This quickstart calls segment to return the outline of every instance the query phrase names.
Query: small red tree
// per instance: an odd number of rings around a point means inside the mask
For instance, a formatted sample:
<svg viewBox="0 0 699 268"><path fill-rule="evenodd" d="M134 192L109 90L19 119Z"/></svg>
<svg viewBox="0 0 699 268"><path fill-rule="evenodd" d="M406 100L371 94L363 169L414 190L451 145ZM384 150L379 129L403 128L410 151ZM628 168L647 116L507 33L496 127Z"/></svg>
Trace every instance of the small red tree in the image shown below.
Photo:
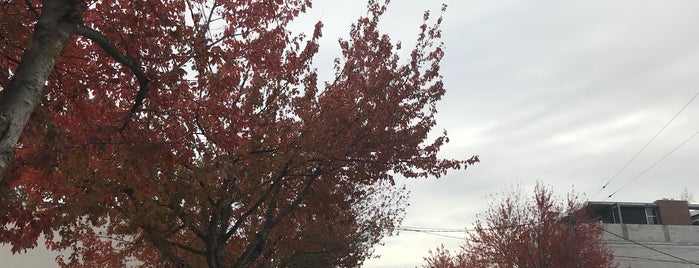
<svg viewBox="0 0 699 268"><path fill-rule="evenodd" d="M525 199L519 191L506 192L475 222L475 230L469 233L460 253L452 257L447 250L438 250L425 259L427 263L424 267L444 268L460 267L616 267L611 253L605 246L602 240L602 229L598 222L584 212L576 194L571 193L565 201L554 198L551 191L540 183L535 186L533 200Z"/></svg>
<svg viewBox="0 0 699 268"><path fill-rule="evenodd" d="M426 263L423 267L436 268L454 268L471 267L466 260L464 254L456 254L452 255L452 253L442 245L440 247L435 249L434 251L430 250L428 253L428 257L423 258Z"/></svg>

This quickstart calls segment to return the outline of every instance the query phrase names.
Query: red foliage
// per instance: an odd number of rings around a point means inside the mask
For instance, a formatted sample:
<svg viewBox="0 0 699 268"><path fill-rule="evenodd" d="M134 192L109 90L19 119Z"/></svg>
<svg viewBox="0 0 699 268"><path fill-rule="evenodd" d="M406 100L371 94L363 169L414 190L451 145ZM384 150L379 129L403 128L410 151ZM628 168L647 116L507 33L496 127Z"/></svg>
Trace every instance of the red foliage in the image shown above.
<svg viewBox="0 0 699 268"><path fill-rule="evenodd" d="M524 198L519 191L503 194L476 223L475 231L471 232L462 247L462 251L453 257L447 250L441 249L430 253L425 267L441 268L464 267L616 267L611 254L602 241L602 229L597 221L585 213L575 193L569 195L566 201L561 201L553 197L551 191L541 184L537 184L532 201Z"/></svg>
<svg viewBox="0 0 699 268"><path fill-rule="evenodd" d="M464 254L458 254L452 255L451 252L442 245L434 251L431 250L428 252L429 256L423 258L426 263L423 267L436 268L454 268L471 267L467 261Z"/></svg>
<svg viewBox="0 0 699 268"><path fill-rule="evenodd" d="M445 94L438 68L443 55L438 22L430 26L428 13L409 58L401 61L397 47L376 28L386 6L370 0L368 15L352 25L348 39L340 41L343 57L337 60L335 80L320 85L311 62L318 49L322 25L319 21L312 35L294 35L285 27L311 5L310 1L219 1L189 0L89 1L59 0L64 3L86 8L76 21L74 36L65 48L48 80L42 97L20 139L14 160L3 181L4 192L0 201L0 242L12 243L15 251L34 246L40 233L47 235L51 249L72 249L73 255L58 262L73 266L123 266L128 260L150 266L170 264L199 267L271 265L275 262L304 263L303 254L321 251L335 261L343 254L354 254L355 258L334 266L361 264L371 246L390 231L402 215L401 192L390 191L394 173L411 178L443 175L447 170L473 164L478 158L463 161L439 159L436 154L447 139L445 134L430 142L426 137L435 125L435 103ZM39 10L40 1L4 1L0 24L5 26L0 43L0 85L5 85L19 64L36 18L54 10ZM364 202L381 197L397 202L378 205ZM332 251L330 245L346 246ZM318 236L332 232L338 236Z"/></svg>

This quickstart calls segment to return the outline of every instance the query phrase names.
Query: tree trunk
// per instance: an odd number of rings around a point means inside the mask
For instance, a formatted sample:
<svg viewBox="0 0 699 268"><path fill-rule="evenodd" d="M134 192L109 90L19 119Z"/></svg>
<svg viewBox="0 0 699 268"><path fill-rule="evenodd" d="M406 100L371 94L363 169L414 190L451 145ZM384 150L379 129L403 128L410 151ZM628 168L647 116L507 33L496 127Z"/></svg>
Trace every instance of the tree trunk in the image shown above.
<svg viewBox="0 0 699 268"><path fill-rule="evenodd" d="M40 102L43 96L43 91L49 75L53 69L57 59L75 31L78 24L82 23L82 13L85 7L76 0L49 0L42 3L41 16L33 31L30 42L26 47L20 63L13 77L0 96L0 182L13 158L16 145L27 122L34 110Z"/></svg>

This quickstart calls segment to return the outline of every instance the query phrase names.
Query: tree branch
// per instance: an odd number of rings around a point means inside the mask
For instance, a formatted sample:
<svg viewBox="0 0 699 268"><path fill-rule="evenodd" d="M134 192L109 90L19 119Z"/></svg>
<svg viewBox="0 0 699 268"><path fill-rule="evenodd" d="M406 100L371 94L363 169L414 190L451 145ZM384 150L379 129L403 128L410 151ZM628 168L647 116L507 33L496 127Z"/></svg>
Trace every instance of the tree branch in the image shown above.
<svg viewBox="0 0 699 268"><path fill-rule="evenodd" d="M197 255L205 255L205 252L202 250L196 249L186 245L171 241L170 244L174 246L190 252Z"/></svg>
<svg viewBox="0 0 699 268"><path fill-rule="evenodd" d="M48 78L55 65L57 59L72 36L76 24L82 21L83 6L76 6L73 1L65 0L42 1L42 12L32 34L30 44L25 51L13 77L7 85L1 85L5 88L0 94L0 181L14 158L14 151L20 136L32 113L44 95L43 91Z"/></svg>
<svg viewBox="0 0 699 268"><path fill-rule="evenodd" d="M237 230L243 222L244 219L251 215L254 211L258 209L265 199L273 192L275 188L279 187L280 181L287 175L289 171L289 167L291 163L291 160L288 160L286 164L282 168L279 175L275 179L270 186L265 192L257 201L254 205L250 207L247 211L237 218L236 222L231 229L226 232L225 236L225 240L228 240Z"/></svg>
<svg viewBox="0 0 699 268"><path fill-rule="evenodd" d="M130 69L136 77L139 84L139 88L133 105L130 110L122 127L123 130L126 127L134 113L142 104L145 99L146 95L149 91L149 79L145 73L142 66L139 61L124 54L105 36L98 31L89 27L82 25L78 25L76 31L77 34L87 38L96 43L115 60Z"/></svg>
<svg viewBox="0 0 699 268"><path fill-rule="evenodd" d="M298 207L298 206L310 192L313 182L321 175L320 168L317 168L308 178L304 187L297 195L295 199L275 217L271 219L271 214L267 214L267 219L262 229L258 232L253 241L249 243L241 257L237 260L233 267L240 268L250 266L255 259L258 258L264 247L264 242L275 226L279 224L282 220Z"/></svg>

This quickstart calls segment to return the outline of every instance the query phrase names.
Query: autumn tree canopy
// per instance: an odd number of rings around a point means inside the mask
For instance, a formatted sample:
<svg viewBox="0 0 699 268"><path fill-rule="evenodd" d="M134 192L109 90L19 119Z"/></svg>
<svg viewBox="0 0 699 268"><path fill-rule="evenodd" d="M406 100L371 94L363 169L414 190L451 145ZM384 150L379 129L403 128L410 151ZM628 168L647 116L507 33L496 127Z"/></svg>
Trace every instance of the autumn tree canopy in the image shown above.
<svg viewBox="0 0 699 268"><path fill-rule="evenodd" d="M14 252L35 246L39 234L46 235L50 249L72 249L73 255L58 260L64 265L121 267L127 262L148 266L219 267L328 265L333 266L356 266L368 256L370 247L391 231L403 214L403 192L393 186L394 175L410 178L442 176L448 169L463 168L479 159L455 160L437 158L440 147L448 140L445 134L429 141L427 137L435 124L436 103L444 94L439 64L444 54L439 23L426 12L413 48L405 52L377 27L387 4L369 0L367 16L359 18L339 45L343 54L334 63L335 76L328 82L319 81L311 60L317 52L322 25L319 21L309 35L289 32L288 24L312 6L309 0L248 0L238 1L172 0L104 1L92 0L0 1L0 224L0 242L12 244Z"/></svg>
<svg viewBox="0 0 699 268"><path fill-rule="evenodd" d="M518 189L505 193L497 197L484 214L478 216L474 232L469 232L459 252L453 253L443 247L430 252L423 267L436 268L497 267L616 267L612 254L606 247L601 237L603 230L599 223L581 208L582 204L575 193L570 193L565 201L554 197L551 190L539 183L535 186L533 198L526 198Z"/></svg>

